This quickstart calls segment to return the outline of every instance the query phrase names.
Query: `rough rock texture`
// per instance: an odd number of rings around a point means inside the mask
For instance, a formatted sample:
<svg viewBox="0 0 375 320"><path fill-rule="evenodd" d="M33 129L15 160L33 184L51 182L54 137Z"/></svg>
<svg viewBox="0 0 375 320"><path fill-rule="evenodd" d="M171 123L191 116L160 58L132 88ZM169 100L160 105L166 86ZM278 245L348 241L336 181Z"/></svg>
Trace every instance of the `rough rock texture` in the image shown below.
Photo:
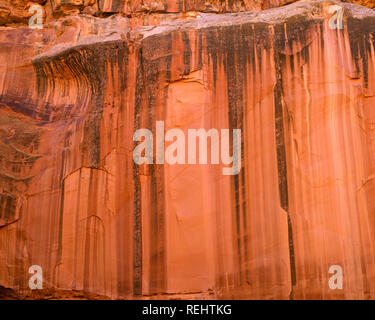
<svg viewBox="0 0 375 320"><path fill-rule="evenodd" d="M73 290L46 289L38 290L31 290L26 292L22 294L18 293L14 290L0 286L0 300L110 300L110 298L105 296L96 295L95 293L91 293L83 291Z"/></svg>
<svg viewBox="0 0 375 320"><path fill-rule="evenodd" d="M231 0L227 1L217 0L144 0L132 0L130 1L120 0L33 0L0 0L0 25L6 25L18 23L26 23L32 14L28 10L32 4L39 4L43 6L44 12L44 17L49 21L61 16L76 15L80 13L97 16L106 16L116 14L135 17L147 17L156 13L184 13L192 11L224 13L222 12L234 12L250 10L261 10L281 6L296 0Z"/></svg>
<svg viewBox="0 0 375 320"><path fill-rule="evenodd" d="M129 1L121 0L0 0L0 25L26 24L33 13L29 12L30 5L37 4L43 6L43 13L45 21L51 21L62 16L68 16L84 14L103 17L116 14L136 18L146 25L154 24L160 17L159 15L165 13L182 15L195 12L218 13L237 12L255 10L263 10L281 6L297 1L295 0L200 0L133 0ZM356 3L371 8L375 7L375 0L347 0L346 2Z"/></svg>
<svg viewBox="0 0 375 320"><path fill-rule="evenodd" d="M359 6L321 0L297 3L260 12L229 13L220 15L203 13L189 18L160 21L158 26L138 27L128 18L113 16L106 19L88 16L73 16L50 22L41 31L18 26L0 28L0 286L14 289L25 297L31 264L43 267L44 286L52 289L82 291L113 298L145 298L370 299L375 298L375 116L373 105L375 94L375 12ZM156 120L164 120L166 128L242 129L242 170L238 176L222 176L222 165L136 165L132 159L134 130L141 128L154 129ZM328 285L330 265L342 265L344 279L343 290L331 290ZM329 28L329 7L332 3L344 7L344 29ZM105 1L111 12L116 2Z"/></svg>
<svg viewBox="0 0 375 320"><path fill-rule="evenodd" d="M375 6L375 4L373 0L354 0L352 1L347 1L349 2L365 6L370 8L374 8Z"/></svg>

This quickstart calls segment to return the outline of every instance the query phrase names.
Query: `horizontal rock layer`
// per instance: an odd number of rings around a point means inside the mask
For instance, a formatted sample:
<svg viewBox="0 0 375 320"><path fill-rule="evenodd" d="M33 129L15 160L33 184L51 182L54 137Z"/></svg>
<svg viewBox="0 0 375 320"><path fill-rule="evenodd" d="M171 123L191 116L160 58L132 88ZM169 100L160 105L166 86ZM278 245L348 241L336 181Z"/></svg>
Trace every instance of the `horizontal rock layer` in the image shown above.
<svg viewBox="0 0 375 320"><path fill-rule="evenodd" d="M36 12L29 8L35 4L43 6L43 17L44 21L51 21L63 16L82 14L106 17L105 16L117 14L132 17L137 24L148 25L158 23L160 19L159 14L164 13L175 14L179 13L179 18L188 17L195 12L218 13L235 12L257 10L257 11L282 6L289 3L295 2L295 0L230 0L226 1L212 0L173 0L141 1L133 0L131 1L119 0L19 0L2 0L0 3L0 25L27 24L30 18ZM350 0L346 2L354 3L366 6L370 8L374 8L375 4L374 0Z"/></svg>
<svg viewBox="0 0 375 320"><path fill-rule="evenodd" d="M44 287L66 290L79 290L113 298L141 298L372 299L375 291L374 238L375 155L374 134L375 114L373 110L375 66L374 53L375 14L371 9L330 1L308 1L264 11L217 15L204 14L192 19L163 23L159 26L132 28L129 19L118 17L103 19L91 17L73 17L49 23L42 31L23 28L2 28L0 37L0 285L22 291L28 287L30 265L43 267ZM242 129L241 172L233 176L222 176L223 165L138 165L133 162L134 131L145 127L155 132L155 122L163 120L166 129L179 128L185 131L193 128ZM343 266L343 290L332 290L328 285L331 265ZM329 7L334 4L342 6L344 11L343 29L331 29Z"/></svg>
<svg viewBox="0 0 375 320"><path fill-rule="evenodd" d="M43 15L46 20L50 21L62 16L75 15L80 13L89 15L102 16L117 14L136 17L141 17L148 20L151 13L185 13L190 11L213 12L219 13L228 12L234 12L250 10L261 10L281 6L295 1L293 0L232 0L228 1L210 0L174 0L140 1L134 0L130 1L120 0L31 0L3 0L0 4L0 25L6 25L20 23L27 23L33 12L29 12L29 8L35 4L41 5L43 9Z"/></svg>

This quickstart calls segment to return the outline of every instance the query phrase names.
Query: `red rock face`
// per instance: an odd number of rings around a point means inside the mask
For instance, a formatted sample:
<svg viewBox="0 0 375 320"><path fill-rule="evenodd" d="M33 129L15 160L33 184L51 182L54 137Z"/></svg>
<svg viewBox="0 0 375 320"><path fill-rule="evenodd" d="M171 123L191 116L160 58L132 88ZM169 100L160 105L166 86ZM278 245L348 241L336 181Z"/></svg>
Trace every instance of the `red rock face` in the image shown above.
<svg viewBox="0 0 375 320"><path fill-rule="evenodd" d="M165 18L158 26L139 27L136 20L119 17L99 18L84 16L69 17L46 24L42 30L19 27L0 29L0 286L24 292L29 286L29 266L38 265L43 269L44 287L53 290L76 290L113 298L319 299L374 299L375 269L374 260L375 160L373 99L375 78L374 42L375 12L362 7L328 1L309 1L264 11L233 14L201 14L184 19ZM138 165L133 159L133 150L140 143L132 140L135 131L146 127L156 136L156 121L164 121L165 131L179 127L187 138L189 129L241 129L241 171L235 175L223 175L224 164L155 164ZM331 29L329 8L334 3L344 9L343 29ZM334 290L329 286L332 265L342 266L344 289ZM122 10L116 1L101 1L101 5L110 11Z"/></svg>
<svg viewBox="0 0 375 320"><path fill-rule="evenodd" d="M134 0L129 1L121 0L37 0L30 1L25 0L2 0L0 3L0 25L7 25L17 23L22 23L26 24L32 14L28 10L33 4L40 4L43 8L45 18L50 21L57 17L71 15L83 14L99 16L106 16L114 14L120 14L135 17L144 17L148 20L150 14L157 13L154 18L158 19L158 14L163 13L185 13L190 11L211 12L221 13L226 12L236 12L250 10L261 10L281 6L296 0L232 0L228 1L214 0L160 0L154 1L148 0L144 1Z"/></svg>

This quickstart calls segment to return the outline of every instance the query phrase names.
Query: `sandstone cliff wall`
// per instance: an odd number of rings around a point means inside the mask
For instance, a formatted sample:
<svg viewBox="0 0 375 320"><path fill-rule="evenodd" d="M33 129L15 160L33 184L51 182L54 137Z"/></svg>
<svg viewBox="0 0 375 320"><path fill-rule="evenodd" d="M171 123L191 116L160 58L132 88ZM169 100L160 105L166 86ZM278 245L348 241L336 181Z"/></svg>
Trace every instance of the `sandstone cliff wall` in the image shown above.
<svg viewBox="0 0 375 320"><path fill-rule="evenodd" d="M374 246L375 146L374 141L375 13L371 9L330 1L308 1L259 12L203 14L190 19L161 22L159 26L134 27L130 19L116 16L105 19L87 16L73 16L50 22L40 31L24 27L3 27L0 35L0 285L18 290L28 288L28 267L35 264L43 267L45 287L86 291L115 298L170 298L341 299L374 298L375 282ZM133 160L133 132L140 128L154 129L157 120L164 120L166 128L242 129L241 173L233 176L222 176L222 165L136 165ZM331 290L328 286L330 265L342 265L344 272L344 290ZM344 7L343 30L329 28L329 7L332 3ZM112 10L120 10L116 1L101 3Z"/></svg>

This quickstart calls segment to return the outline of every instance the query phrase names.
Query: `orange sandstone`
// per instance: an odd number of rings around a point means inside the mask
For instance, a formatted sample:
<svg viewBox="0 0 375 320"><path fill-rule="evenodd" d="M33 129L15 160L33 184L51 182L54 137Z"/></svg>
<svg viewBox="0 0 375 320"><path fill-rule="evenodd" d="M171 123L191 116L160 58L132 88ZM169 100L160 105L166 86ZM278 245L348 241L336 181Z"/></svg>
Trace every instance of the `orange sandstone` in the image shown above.
<svg viewBox="0 0 375 320"><path fill-rule="evenodd" d="M24 27L3 27L0 31L0 286L27 291L30 265L39 265L43 268L44 286L55 290L79 290L113 298L146 298L331 299L375 299L374 229L375 197L375 149L374 138L375 52L374 48L375 12L363 7L331 1L315 0L259 12L228 13L220 15L204 13L190 19L167 19L158 26L140 26L129 18L116 16L105 19L88 16L73 16L50 22L40 31ZM135 164L133 160L133 134L137 129L147 128L155 132L155 121L165 121L165 129L242 129L241 173L231 176L222 175L223 165L181 165ZM343 290L333 290L328 287L330 265L342 265L344 278ZM344 9L344 29L331 29L329 8L334 3ZM120 2L98 1L110 11Z"/></svg>

